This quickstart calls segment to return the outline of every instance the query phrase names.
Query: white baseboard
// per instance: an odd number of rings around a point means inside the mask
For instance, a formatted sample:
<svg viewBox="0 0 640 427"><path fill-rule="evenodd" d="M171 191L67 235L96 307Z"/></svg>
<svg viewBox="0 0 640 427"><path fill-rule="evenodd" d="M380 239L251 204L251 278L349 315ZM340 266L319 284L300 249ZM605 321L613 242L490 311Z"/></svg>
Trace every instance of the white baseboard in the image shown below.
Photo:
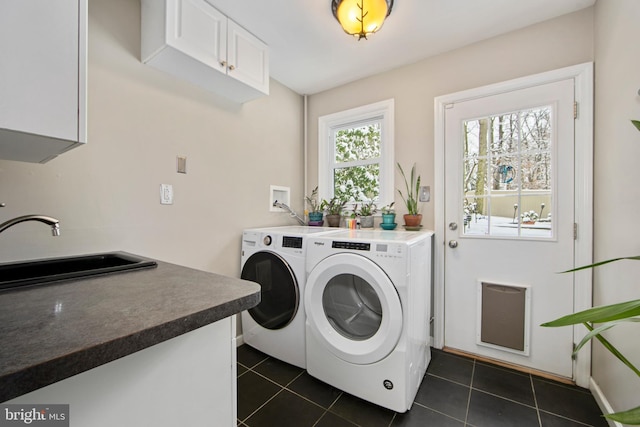
<svg viewBox="0 0 640 427"><path fill-rule="evenodd" d="M611 413L615 412L600 388L592 377L590 380L590 389L598 405L603 413ZM610 427L625 427L621 423L607 419L606 419Z"/></svg>
<svg viewBox="0 0 640 427"><path fill-rule="evenodd" d="M236 337L236 346L238 347L244 344L243 335L241 334Z"/></svg>

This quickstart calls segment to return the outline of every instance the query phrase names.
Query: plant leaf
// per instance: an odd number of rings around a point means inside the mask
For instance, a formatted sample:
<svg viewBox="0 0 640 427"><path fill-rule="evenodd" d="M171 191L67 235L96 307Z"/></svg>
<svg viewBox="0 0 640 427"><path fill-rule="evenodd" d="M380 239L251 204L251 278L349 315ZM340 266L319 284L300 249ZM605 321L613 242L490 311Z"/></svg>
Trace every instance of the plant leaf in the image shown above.
<svg viewBox="0 0 640 427"><path fill-rule="evenodd" d="M596 335L596 337L606 349L625 365L631 369L636 375L640 376L640 372L620 351L601 335ZM585 327L589 330L593 330L590 324L584 323Z"/></svg>
<svg viewBox="0 0 640 427"><path fill-rule="evenodd" d="M640 406L635 408L625 411L609 414L605 414L606 418L619 422L626 425L640 425Z"/></svg>
<svg viewBox="0 0 640 427"><path fill-rule="evenodd" d="M631 120L632 124L639 130L640 130L640 121L638 120Z"/></svg>
<svg viewBox="0 0 640 427"><path fill-rule="evenodd" d="M596 307L561 317L552 321L544 323L540 326L549 327L555 327L572 325L589 322L590 323L604 323L636 316L640 316L640 300L634 300L605 306Z"/></svg>
<svg viewBox="0 0 640 427"><path fill-rule="evenodd" d="M640 256L633 256L629 257L623 257L611 259L592 264L579 267L562 272L563 273L573 272L586 269L591 268L597 267L606 264L622 260L639 260L640 262Z"/></svg>
<svg viewBox="0 0 640 427"><path fill-rule="evenodd" d="M574 357L584 345L589 341L596 336L609 329L610 329L619 324L629 322L640 322L640 318L633 317L628 319L623 319L603 324L596 328L592 330L587 334L583 338L580 342L576 347L573 353Z"/></svg>

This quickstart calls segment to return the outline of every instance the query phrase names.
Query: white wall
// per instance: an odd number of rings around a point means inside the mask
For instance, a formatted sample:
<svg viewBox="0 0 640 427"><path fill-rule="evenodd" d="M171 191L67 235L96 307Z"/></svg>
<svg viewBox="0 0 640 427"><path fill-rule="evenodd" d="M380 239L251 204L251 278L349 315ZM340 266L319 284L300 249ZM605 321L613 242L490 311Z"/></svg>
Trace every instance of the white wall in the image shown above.
<svg viewBox="0 0 640 427"><path fill-rule="evenodd" d="M252 226L296 224L287 214L268 212L269 184L291 186L292 206L300 212L303 198L302 97L272 80L270 96L241 105L234 104L140 63L140 4L138 0L89 0L88 145L73 150L43 165L0 160L0 201L8 205L0 210L0 222L22 214L41 213L60 218L62 236L53 238L47 227L38 223L23 223L0 234L0 261L111 250L123 250L196 268L234 276L239 276L241 229ZM170 206L159 205L160 183L173 184L176 202ZM176 155L187 156L187 175L176 173Z"/></svg>
<svg viewBox="0 0 640 427"><path fill-rule="evenodd" d="M595 82L595 151L594 238L595 260L601 260L622 256L640 255L640 228L636 220L640 207L640 170L638 163L640 156L640 133L630 124L629 119L640 119L640 59L637 46L640 39L640 3L636 0L606 0L595 3L595 51L596 57ZM628 409L640 405L640 379L605 350L599 343L594 343L592 376L617 411ZM624 261L597 268L594 272L594 305L604 305L640 298L639 276L640 263L633 261ZM638 324L622 326L605 334L636 367L640 367L640 341L638 337Z"/></svg>

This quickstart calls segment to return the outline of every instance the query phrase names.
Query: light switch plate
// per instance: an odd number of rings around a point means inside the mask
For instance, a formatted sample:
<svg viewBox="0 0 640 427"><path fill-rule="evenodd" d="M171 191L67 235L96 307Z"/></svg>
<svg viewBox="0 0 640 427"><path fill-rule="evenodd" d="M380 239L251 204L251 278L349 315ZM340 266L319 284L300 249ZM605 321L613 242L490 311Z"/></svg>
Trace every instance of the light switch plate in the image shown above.
<svg viewBox="0 0 640 427"><path fill-rule="evenodd" d="M186 174L186 163L187 159L186 156L177 156L177 172L179 173Z"/></svg>

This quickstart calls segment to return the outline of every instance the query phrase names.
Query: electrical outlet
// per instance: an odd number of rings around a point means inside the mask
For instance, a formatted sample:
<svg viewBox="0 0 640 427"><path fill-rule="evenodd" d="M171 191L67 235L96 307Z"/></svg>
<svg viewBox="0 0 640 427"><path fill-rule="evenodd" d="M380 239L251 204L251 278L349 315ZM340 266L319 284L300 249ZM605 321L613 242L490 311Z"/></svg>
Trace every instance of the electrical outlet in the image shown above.
<svg viewBox="0 0 640 427"><path fill-rule="evenodd" d="M160 203L163 204L173 204L173 189L172 185L168 184L161 184L160 187Z"/></svg>

